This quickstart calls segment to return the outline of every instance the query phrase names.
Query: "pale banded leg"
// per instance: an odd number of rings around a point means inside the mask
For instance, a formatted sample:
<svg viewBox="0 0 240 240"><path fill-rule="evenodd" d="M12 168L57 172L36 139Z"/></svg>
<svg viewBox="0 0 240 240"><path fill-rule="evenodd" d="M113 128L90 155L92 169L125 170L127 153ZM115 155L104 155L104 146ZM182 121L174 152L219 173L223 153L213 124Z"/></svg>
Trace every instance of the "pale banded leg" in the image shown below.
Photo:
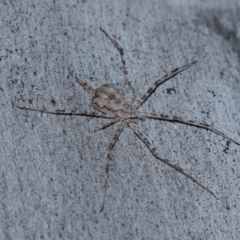
<svg viewBox="0 0 240 240"><path fill-rule="evenodd" d="M95 130L94 130L90 132L95 132L105 129L110 126L115 124L116 123L120 121L120 120L121 119L117 118L115 119L109 123L105 124L99 128Z"/></svg>
<svg viewBox="0 0 240 240"><path fill-rule="evenodd" d="M158 87L162 84L166 82L168 80L175 76L179 73L183 71L191 66L197 62L198 61L194 61L194 62L187 64L181 67L175 69L168 73L162 78L154 82L154 84L148 89L146 94L142 96L142 98L135 103L137 104L134 104L134 109L138 109L153 93L156 89Z"/></svg>
<svg viewBox="0 0 240 240"><path fill-rule="evenodd" d="M212 132L223 137L224 138L238 145L240 145L240 143L229 137L223 133L207 124L203 123L201 123L189 120L186 120L180 117L163 115L159 115L144 113L140 113L141 117L146 118L148 118L156 120L172 122L183 124L199 128L207 130Z"/></svg>
<svg viewBox="0 0 240 240"><path fill-rule="evenodd" d="M150 151L154 157L155 157L159 160L165 163L176 170L177 171L184 175L188 178L190 179L204 189L210 193L216 198L215 194L207 188L200 183L194 178L183 170L182 168L177 165L172 163L167 159L162 157L156 152L156 148L153 147L150 143L136 127L132 124L128 124L128 125L133 131L147 147Z"/></svg>
<svg viewBox="0 0 240 240"><path fill-rule="evenodd" d="M121 125L119 125L112 140L109 145L107 149L107 162L105 170L106 170L106 174L104 188L104 193L102 206L100 210L100 212L102 212L104 208L106 195L108 182L109 174L109 165L111 158L111 151L113 148L121 133L125 125L123 122Z"/></svg>
<svg viewBox="0 0 240 240"><path fill-rule="evenodd" d="M114 119L115 117L116 116L111 117L106 115L99 115L94 112L90 113L86 112L87 111L79 112L75 110L58 110L60 109L53 111L45 109L39 109L23 107L16 106L16 108L22 109L25 110L38 112L50 114L61 115L75 115L88 117L92 117L108 119Z"/></svg>
<svg viewBox="0 0 240 240"><path fill-rule="evenodd" d="M132 96L131 103L132 104L136 97L135 95L135 91L132 86L129 80L127 66L126 68L126 63L123 49L122 48L112 37L110 37L108 33L100 27L100 29L114 45L118 50L121 56L121 60L123 65L123 70L124 74L125 84L130 90L132 92Z"/></svg>
<svg viewBox="0 0 240 240"><path fill-rule="evenodd" d="M85 82L80 79L76 78L77 82L84 88L84 90L88 91L91 95L94 95L95 90L91 85L86 82Z"/></svg>

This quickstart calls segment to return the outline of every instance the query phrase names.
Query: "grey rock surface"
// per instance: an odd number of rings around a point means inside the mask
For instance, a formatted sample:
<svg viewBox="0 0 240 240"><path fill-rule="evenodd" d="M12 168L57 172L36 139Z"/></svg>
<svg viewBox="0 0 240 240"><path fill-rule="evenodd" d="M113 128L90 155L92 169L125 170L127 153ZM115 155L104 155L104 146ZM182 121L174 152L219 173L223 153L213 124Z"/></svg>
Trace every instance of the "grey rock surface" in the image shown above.
<svg viewBox="0 0 240 240"><path fill-rule="evenodd" d="M47 1L23 1L0 1L0 106L0 239L211 239L239 239L240 211L240 146L207 131L177 124L147 120L139 123L139 128L156 148L158 153L179 165L217 195L217 199L181 174L155 159L140 140L126 127L112 151L112 159L104 212L99 212L103 200L107 146L115 133L116 125L99 132L91 132L108 121L100 119L71 116L60 116L37 113L17 109L16 105L20 106L51 109L73 109L94 111L89 94L75 81L77 76L97 88L104 83L113 83L123 92L124 82L119 53L98 28L102 27L114 37L124 49L131 82L138 96L142 96L151 84L167 72L195 59L199 62L158 88L151 98L142 106L141 110L159 114L176 115L191 120L208 123L240 143L240 1L175 1L91 1Z"/></svg>

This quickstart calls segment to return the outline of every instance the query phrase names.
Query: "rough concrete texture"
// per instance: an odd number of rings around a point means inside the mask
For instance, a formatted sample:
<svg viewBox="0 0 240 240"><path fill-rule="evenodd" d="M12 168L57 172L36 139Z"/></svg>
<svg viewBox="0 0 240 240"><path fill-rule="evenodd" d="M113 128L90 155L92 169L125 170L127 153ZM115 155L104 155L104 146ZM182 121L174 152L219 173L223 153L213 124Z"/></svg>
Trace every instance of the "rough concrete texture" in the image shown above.
<svg viewBox="0 0 240 240"><path fill-rule="evenodd" d="M49 0L0 1L0 109L0 239L189 239L239 239L240 227L240 147L212 133L203 130L177 124L147 120L139 124L139 128L155 146L158 152L183 168L217 195L216 199L190 180L154 158L144 145L128 128L124 130L113 150L106 204L103 212L99 212L103 197L107 146L113 137L116 126L94 133L90 132L108 121L92 118L49 115L15 109L16 105L35 108L93 110L89 94L75 81L76 76L97 87L104 83L114 83L122 92L124 88L120 57L114 47L98 28L102 27L124 47L130 79L138 97L142 95L155 80L174 68L196 59L198 63L161 86L140 110L162 114L174 115L209 124L240 142L240 1L173 1L126 1L86 1L71 0L49 1Z"/></svg>

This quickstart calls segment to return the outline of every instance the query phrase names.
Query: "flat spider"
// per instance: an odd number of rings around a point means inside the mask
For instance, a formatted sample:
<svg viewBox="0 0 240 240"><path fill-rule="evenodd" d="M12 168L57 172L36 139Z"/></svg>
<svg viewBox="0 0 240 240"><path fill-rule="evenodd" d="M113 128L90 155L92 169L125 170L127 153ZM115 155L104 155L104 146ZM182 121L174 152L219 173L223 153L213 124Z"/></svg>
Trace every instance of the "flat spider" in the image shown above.
<svg viewBox="0 0 240 240"><path fill-rule="evenodd" d="M104 187L104 193L101 212L104 208L109 175L109 165L111 157L110 154L124 127L128 126L143 143L144 143L155 158L165 163L190 179L215 197L214 193L204 186L180 167L167 159L159 155L156 150L137 128L137 120L143 120L147 118L155 120L165 121L183 124L207 130L221 136L238 145L240 144L223 133L206 124L184 119L180 117L163 115L159 115L148 113L138 111L139 107L148 99L159 86L179 73L185 70L197 62L198 61L194 61L181 67L177 68L170 72L160 79L154 82L154 83L142 97L137 101L135 101L135 93L128 78L128 73L123 50L117 42L111 37L110 37L106 31L101 28L100 29L118 50L120 54L122 63L125 82L128 91L130 90L132 94L131 100L129 103L118 90L111 84L104 84L96 89L87 83L79 79L76 80L82 87L92 95L92 103L94 108L100 112L104 113L106 115L100 115L96 113L78 112L74 110L70 111L60 110L52 111L44 109L38 109L22 107L17 107L21 109L46 113L61 115L76 115L88 117L95 117L99 118L112 119L110 122L95 131L104 129L114 124L119 123L119 124L114 136L107 149L107 154L106 175Z"/></svg>

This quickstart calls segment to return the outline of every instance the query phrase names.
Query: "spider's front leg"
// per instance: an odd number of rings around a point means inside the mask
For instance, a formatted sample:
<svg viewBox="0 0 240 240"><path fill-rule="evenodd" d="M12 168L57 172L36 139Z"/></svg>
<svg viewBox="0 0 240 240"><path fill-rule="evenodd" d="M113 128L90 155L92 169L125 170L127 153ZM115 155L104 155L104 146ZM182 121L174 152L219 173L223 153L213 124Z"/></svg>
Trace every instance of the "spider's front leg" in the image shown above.
<svg viewBox="0 0 240 240"><path fill-rule="evenodd" d="M110 126L111 126L120 121L120 119L116 117L114 120L109 123L103 125L99 128L92 131L93 132L95 132L106 129L107 128Z"/></svg>
<svg viewBox="0 0 240 240"><path fill-rule="evenodd" d="M240 145L240 143L229 137L223 133L207 124L203 123L201 123L189 120L186 120L180 117L174 116L158 115L145 113L141 113L141 117L142 116L146 118L163 121L178 123L195 127L207 130L212 132L238 145Z"/></svg>
<svg viewBox="0 0 240 240"><path fill-rule="evenodd" d="M122 124L120 124L116 131L116 134L115 132L114 136L107 149L107 160L106 169L105 167L106 174L104 188L104 194L103 199L102 206L100 210L100 212L102 212L104 208L105 204L105 202L107 190L108 181L109 177L109 166L111 158L111 151L113 148L121 133L125 125L123 122Z"/></svg>
<svg viewBox="0 0 240 240"><path fill-rule="evenodd" d="M177 165L172 163L167 159L163 157L160 156L156 151L156 150L150 143L137 128L132 124L128 124L128 125L132 130L139 138L147 147L154 157L159 160L165 163L176 170L177 171L184 175L188 178L190 179L201 187L205 190L209 192L211 194L216 198L215 194L207 188L204 186L189 174L185 172L182 168Z"/></svg>

